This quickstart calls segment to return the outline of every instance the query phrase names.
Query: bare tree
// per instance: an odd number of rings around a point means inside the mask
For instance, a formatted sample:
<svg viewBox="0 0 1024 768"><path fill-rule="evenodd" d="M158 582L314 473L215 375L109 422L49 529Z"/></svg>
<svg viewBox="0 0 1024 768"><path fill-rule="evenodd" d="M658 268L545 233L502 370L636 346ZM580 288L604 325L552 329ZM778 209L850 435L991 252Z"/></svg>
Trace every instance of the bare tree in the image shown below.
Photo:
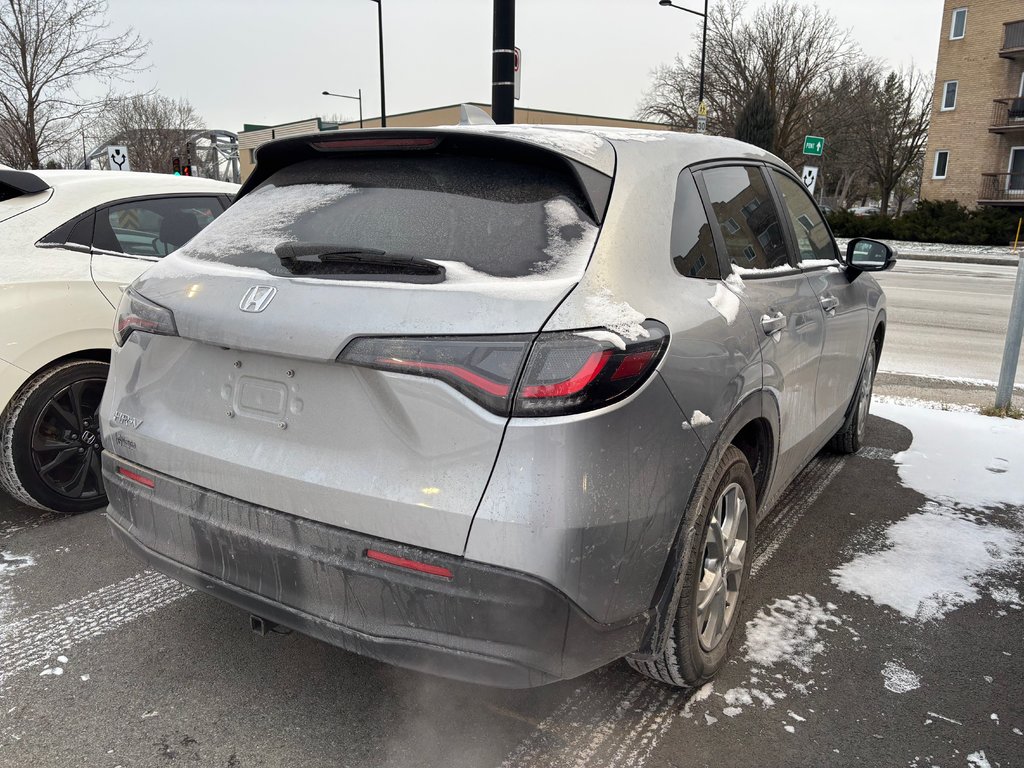
<svg viewBox="0 0 1024 768"><path fill-rule="evenodd" d="M119 35L109 31L106 0L0 0L0 125L6 135L0 143L0 160L19 167L39 168L42 160L71 142L74 125L89 113L98 111L107 99L89 99L79 93L79 87L86 81L109 85L129 72L138 70L148 46L131 28Z"/></svg>
<svg viewBox="0 0 1024 768"><path fill-rule="evenodd" d="M849 31L839 28L833 16L817 6L790 0L778 0L758 7L747 17L745 0L726 0L713 6L708 16L705 97L709 107L709 131L733 136L739 115L756 89L763 86L777 115L774 151L789 162L799 160L804 132L814 117L817 104L829 94L829 85L862 56ZM651 87L643 96L637 114L643 118L661 121L678 128L694 125L699 83L699 45L687 62L677 57L673 65L659 67L653 74Z"/></svg>
<svg viewBox="0 0 1024 768"><path fill-rule="evenodd" d="M177 100L154 93L134 95L112 100L94 129L111 144L125 144L133 170L170 173L173 157L180 157L183 165L190 153L186 144L195 133L203 129L205 123L190 103L184 99ZM198 160L198 153L192 152L193 158Z"/></svg>
<svg viewBox="0 0 1024 768"><path fill-rule="evenodd" d="M873 82L873 93L866 113L853 125L860 137L864 164L880 188L882 215L888 215L888 206L893 193L900 181L918 161L926 143L931 109L931 79L914 68L902 71L892 71L883 79Z"/></svg>

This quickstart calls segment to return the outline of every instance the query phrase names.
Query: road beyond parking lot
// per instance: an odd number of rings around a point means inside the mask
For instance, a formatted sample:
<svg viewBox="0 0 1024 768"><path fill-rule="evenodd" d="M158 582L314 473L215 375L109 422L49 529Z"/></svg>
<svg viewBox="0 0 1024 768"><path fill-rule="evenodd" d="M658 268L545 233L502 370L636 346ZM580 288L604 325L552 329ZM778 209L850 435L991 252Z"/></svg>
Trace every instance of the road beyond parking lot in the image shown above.
<svg viewBox="0 0 1024 768"><path fill-rule="evenodd" d="M174 760L202 766L416 766L532 768L555 766L675 767L692 766L1013 766L1024 756L1024 646L1021 591L1024 530L1024 423L885 404L876 406L867 434L870 447L849 458L823 453L809 466L759 529L753 578L732 660L714 682L694 692L665 688L616 663L577 680L526 691L505 691L446 681L381 665L296 634L254 637L244 613L141 568L112 542L101 512L65 518L41 515L0 498L0 766L160 766Z"/></svg>

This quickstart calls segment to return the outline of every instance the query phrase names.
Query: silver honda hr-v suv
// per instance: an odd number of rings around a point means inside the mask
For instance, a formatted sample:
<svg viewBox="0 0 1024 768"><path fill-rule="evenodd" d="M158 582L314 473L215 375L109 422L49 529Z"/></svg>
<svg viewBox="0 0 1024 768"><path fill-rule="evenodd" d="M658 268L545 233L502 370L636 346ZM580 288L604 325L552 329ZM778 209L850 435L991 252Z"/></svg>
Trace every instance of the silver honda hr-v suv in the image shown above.
<svg viewBox="0 0 1024 768"><path fill-rule="evenodd" d="M827 444L849 453L861 445L885 324L884 295L868 272L890 268L896 256L884 243L856 239L842 256L816 205L790 169L774 156L733 140L665 132L466 125L457 128L349 131L267 143L233 206L198 237L137 280L121 301L115 328L117 346L101 408L109 518L117 538L154 568L249 611L256 626L285 625L355 652L413 669L501 686L526 687L577 676L623 656L639 671L670 684L697 685L723 665L748 581L757 523L808 460Z"/></svg>

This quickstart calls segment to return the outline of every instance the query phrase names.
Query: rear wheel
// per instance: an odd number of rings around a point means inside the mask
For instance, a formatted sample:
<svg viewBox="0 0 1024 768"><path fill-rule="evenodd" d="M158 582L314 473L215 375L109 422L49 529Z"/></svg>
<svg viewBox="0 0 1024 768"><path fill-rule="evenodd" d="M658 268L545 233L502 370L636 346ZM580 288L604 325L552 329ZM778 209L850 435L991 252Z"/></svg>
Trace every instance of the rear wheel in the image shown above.
<svg viewBox="0 0 1024 768"><path fill-rule="evenodd" d="M697 686L710 679L726 661L746 590L752 556L756 505L753 477L746 456L734 446L728 446L723 453L709 485L715 491L703 497L703 506L698 513L692 529L701 533L692 537L674 616L663 651L658 658L648 661L628 659L629 666L654 679L675 686Z"/></svg>
<svg viewBox="0 0 1024 768"><path fill-rule="evenodd" d="M851 454L856 452L863 446L873 389L877 354L877 344L873 339L866 354L856 392L856 399L842 427L830 440L829 447L838 453Z"/></svg>
<svg viewBox="0 0 1024 768"><path fill-rule="evenodd" d="M0 416L0 486L18 501L43 509L67 513L83 512L106 505L101 473L98 410L109 366L101 362L76 360L60 364L38 374L25 385Z"/></svg>

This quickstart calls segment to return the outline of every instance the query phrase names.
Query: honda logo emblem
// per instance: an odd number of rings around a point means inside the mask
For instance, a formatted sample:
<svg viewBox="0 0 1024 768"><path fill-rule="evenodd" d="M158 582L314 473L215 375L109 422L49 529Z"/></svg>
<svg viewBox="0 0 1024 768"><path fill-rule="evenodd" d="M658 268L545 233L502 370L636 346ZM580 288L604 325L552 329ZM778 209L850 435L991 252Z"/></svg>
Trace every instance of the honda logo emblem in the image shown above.
<svg viewBox="0 0 1024 768"><path fill-rule="evenodd" d="M262 312L269 304L276 294L277 290L274 286L256 285L247 290L242 299L239 305L240 309L245 312L255 313Z"/></svg>

